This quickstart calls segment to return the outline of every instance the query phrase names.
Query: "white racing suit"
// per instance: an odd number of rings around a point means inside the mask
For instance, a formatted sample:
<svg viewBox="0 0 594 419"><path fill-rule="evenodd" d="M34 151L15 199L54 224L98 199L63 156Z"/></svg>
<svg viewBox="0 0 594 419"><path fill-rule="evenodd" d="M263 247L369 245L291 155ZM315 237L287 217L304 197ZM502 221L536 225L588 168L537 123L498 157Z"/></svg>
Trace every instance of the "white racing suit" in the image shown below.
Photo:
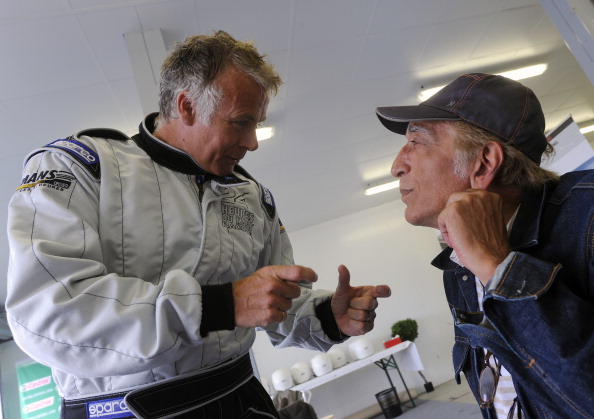
<svg viewBox="0 0 594 419"><path fill-rule="evenodd" d="M139 388L167 379L185 376L247 353L255 338L255 329L235 327L230 284L269 264L293 264L292 249L269 192L239 167L231 176L219 178L208 175L187 155L151 136L155 113L141 123L140 134L131 139L120 132L106 129L88 130L35 151L26 158L22 182L11 199L8 220L10 252L7 309L9 323L16 342L32 358L51 367L61 395L65 400ZM312 291L306 283L284 322L265 327L273 343L278 346L298 346L326 351L335 342L324 331L314 308L330 298L329 291Z"/></svg>

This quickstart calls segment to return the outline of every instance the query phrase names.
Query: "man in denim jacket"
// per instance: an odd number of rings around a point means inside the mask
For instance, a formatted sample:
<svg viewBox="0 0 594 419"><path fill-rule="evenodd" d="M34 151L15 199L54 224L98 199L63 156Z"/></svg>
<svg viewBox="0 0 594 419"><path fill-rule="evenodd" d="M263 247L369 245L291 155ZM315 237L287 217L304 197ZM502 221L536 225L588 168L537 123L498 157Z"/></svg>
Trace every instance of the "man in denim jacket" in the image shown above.
<svg viewBox="0 0 594 419"><path fill-rule="evenodd" d="M399 152L392 166L392 175L400 179L401 198L407 206L405 217L410 224L438 228L448 246L432 263L444 272L444 286L455 324L454 366L457 382L464 373L485 417L584 418L594 416L594 171L571 172L561 177L540 167L541 157L553 152L543 132L545 124L540 104L532 91L521 84L503 77L484 74L466 74L459 77L428 100L417 106L382 107L377 109L379 120L391 131L407 136L407 143Z"/></svg>

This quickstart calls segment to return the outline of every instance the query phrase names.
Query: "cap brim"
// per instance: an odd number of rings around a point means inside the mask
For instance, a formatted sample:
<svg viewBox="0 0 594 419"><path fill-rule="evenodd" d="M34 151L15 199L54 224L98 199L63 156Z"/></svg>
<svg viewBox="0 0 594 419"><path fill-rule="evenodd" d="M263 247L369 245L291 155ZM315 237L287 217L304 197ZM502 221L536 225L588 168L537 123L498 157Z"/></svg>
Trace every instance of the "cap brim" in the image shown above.
<svg viewBox="0 0 594 419"><path fill-rule="evenodd" d="M450 112L430 106L421 104L413 106L378 107L375 112L382 124L389 130L402 135L406 135L406 130L409 122L428 121L451 120L460 120L461 118Z"/></svg>

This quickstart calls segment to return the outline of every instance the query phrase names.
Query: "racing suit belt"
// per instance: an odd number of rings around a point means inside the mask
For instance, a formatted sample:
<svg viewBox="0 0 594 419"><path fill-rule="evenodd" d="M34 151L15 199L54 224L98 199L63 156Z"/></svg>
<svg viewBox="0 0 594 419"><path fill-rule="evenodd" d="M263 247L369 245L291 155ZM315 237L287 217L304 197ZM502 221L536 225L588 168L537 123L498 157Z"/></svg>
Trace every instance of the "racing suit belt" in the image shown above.
<svg viewBox="0 0 594 419"><path fill-rule="evenodd" d="M159 419L171 417L187 412L221 398L234 391L254 376L249 353L235 360L229 361L194 375L185 377L166 380L128 392L120 392L81 399L71 400L64 400L62 418L89 418L89 407L91 403L95 405L99 402L122 398L130 412L138 418L145 419Z"/></svg>

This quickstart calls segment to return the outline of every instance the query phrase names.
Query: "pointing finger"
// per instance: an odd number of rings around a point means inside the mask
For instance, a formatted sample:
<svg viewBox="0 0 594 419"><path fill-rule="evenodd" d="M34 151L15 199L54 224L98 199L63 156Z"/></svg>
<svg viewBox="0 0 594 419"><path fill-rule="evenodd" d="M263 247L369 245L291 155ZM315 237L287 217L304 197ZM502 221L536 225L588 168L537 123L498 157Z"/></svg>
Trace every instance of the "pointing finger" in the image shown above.
<svg viewBox="0 0 594 419"><path fill-rule="evenodd" d="M385 285L377 285L379 286L375 286L375 288L374 293L376 298L386 298L391 296L391 290L389 286Z"/></svg>

